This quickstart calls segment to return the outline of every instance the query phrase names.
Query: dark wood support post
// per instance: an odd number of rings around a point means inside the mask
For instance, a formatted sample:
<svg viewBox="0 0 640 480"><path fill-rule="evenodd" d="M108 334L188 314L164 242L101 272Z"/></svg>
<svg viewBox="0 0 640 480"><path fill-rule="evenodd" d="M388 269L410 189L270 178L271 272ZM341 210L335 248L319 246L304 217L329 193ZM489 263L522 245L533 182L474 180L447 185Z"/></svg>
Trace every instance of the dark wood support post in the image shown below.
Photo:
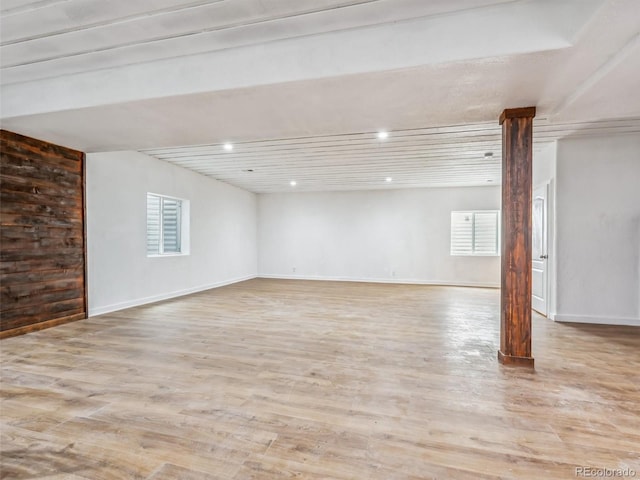
<svg viewBox="0 0 640 480"><path fill-rule="evenodd" d="M532 156L533 120L536 111L535 107L505 109L499 118L502 129L502 215L501 270L501 334L498 356L500 363L507 365L535 366L531 348L531 278Z"/></svg>

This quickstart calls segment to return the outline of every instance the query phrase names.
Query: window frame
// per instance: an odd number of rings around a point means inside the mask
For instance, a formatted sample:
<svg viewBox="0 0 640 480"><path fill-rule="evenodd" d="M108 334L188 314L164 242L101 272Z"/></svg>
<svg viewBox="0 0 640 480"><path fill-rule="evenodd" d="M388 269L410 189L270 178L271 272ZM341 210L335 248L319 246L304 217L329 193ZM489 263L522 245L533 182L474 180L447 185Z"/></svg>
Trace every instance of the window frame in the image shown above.
<svg viewBox="0 0 640 480"><path fill-rule="evenodd" d="M489 210L452 210L450 216L450 256L463 257L501 257L501 210L487 209ZM487 214L490 213L495 214L496 220L496 228L495 232L496 244L496 252L488 253L477 252L476 247L476 214ZM471 253L454 253L453 249L454 245L453 240L454 214L468 214L472 215L471 242Z"/></svg>
<svg viewBox="0 0 640 480"><path fill-rule="evenodd" d="M147 258L166 257L185 256L190 254L189 242L190 236L189 228L190 226L190 204L189 200L183 198L152 192L147 192L145 197L146 201L146 225L145 238L146 254ZM164 242L163 219L164 199L175 201L180 203L180 212L178 221L179 225L180 251L176 252L164 252ZM158 253L149 253L148 249L149 227L148 219L149 215L148 204L149 196L159 197L160 203L159 226L160 231L159 238Z"/></svg>

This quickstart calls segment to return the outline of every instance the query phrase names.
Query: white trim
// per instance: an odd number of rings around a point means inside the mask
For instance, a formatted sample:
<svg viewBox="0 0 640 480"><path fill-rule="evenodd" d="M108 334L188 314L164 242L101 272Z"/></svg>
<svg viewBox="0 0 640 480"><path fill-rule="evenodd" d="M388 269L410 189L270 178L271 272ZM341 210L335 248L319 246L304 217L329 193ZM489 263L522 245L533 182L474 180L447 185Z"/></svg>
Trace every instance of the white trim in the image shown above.
<svg viewBox="0 0 640 480"><path fill-rule="evenodd" d="M188 200L183 198L164 194L152 192L147 192L147 195L152 195L160 197L162 197L174 200L183 201Z"/></svg>
<svg viewBox="0 0 640 480"><path fill-rule="evenodd" d="M471 287L486 288L500 288L500 284L485 283L477 282L457 282L434 280L430 281L415 279L378 278L354 277L315 276L301 275L257 274L257 278L296 280L325 281L337 281L350 282L373 283L403 284L420 285L445 286Z"/></svg>
<svg viewBox="0 0 640 480"><path fill-rule="evenodd" d="M115 304L99 307L89 308L89 317L100 315L129 308L143 305L190 294L248 280L256 278L255 274L236 278L190 288L142 298L127 301Z"/></svg>
<svg viewBox="0 0 640 480"><path fill-rule="evenodd" d="M146 233L147 241L146 250L148 258L155 258L173 256L186 256L190 255L190 200L151 192L147 192L146 197L147 212L146 214L147 220L146 225L147 229ZM164 204L164 199L172 200L178 203L178 212L179 247L180 251L176 252L164 252L164 213L165 209ZM159 214L158 218L159 226L159 232L158 253L148 253L149 215L149 209L148 204L150 196L157 197L159 201Z"/></svg>
<svg viewBox="0 0 640 480"><path fill-rule="evenodd" d="M636 326L640 327L640 318L628 317L606 317L583 315L553 314L553 320L557 322L577 323L594 324L621 325L632 326Z"/></svg>
<svg viewBox="0 0 640 480"><path fill-rule="evenodd" d="M546 317L549 318L550 295L550 263L549 258L553 256L551 245L550 230L550 218L549 214L550 208L550 179L542 182L533 188L533 199L535 202L536 191L540 189L544 189L544 219L543 223L544 233L542 252L547 258L544 267L544 273L543 277L545 281L544 290L544 313L534 309L537 312ZM532 303L534 302L532 293Z"/></svg>

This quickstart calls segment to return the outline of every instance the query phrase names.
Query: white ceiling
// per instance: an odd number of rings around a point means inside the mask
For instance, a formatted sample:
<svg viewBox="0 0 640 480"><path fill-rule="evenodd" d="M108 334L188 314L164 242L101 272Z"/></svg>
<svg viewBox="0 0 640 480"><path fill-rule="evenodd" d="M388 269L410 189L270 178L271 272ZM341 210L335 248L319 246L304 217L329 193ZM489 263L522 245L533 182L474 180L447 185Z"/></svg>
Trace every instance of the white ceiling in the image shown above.
<svg viewBox="0 0 640 480"><path fill-rule="evenodd" d="M387 139L378 139L376 132L307 137L247 142L233 144L233 151L225 150L224 144L215 144L143 150L146 154L173 163L256 193L270 193L284 191L307 191L427 187L499 185L501 180L501 127L493 122L455 126L392 131ZM625 133L640 133L640 118L583 123L553 124L543 120L534 121L534 155L559 138ZM295 180L295 187L289 184Z"/></svg>
<svg viewBox="0 0 640 480"><path fill-rule="evenodd" d="M633 0L238 0L2 0L0 40L2 128L87 151L141 150L254 192L289 191L289 180L296 178L299 190L336 190L391 187L379 182L392 175L393 187L485 184L499 181L500 142L497 118L503 108L537 105L536 146L572 134L637 131L640 114L640 2ZM372 137L378 128L394 132L384 144ZM229 141L237 146L231 154L220 151L219 144ZM481 155L490 149L496 155L489 162Z"/></svg>
<svg viewBox="0 0 640 480"><path fill-rule="evenodd" d="M11 83L116 66L250 45L425 16L429 16L513 1L508 0L234 0L78 0L12 1L2 0L2 35L3 83Z"/></svg>

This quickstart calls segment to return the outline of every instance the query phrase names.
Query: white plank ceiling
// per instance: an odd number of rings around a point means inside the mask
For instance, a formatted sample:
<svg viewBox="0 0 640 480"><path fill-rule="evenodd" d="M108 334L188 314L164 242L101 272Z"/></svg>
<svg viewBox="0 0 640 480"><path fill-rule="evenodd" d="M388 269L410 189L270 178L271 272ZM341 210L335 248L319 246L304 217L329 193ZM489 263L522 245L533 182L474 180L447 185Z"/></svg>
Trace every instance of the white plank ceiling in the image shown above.
<svg viewBox="0 0 640 480"><path fill-rule="evenodd" d="M430 16L514 1L512 0L211 0L4 0L0 4L0 29L3 84L25 81L161 59L239 47L425 16Z"/></svg>
<svg viewBox="0 0 640 480"><path fill-rule="evenodd" d="M141 150L142 152L255 193L266 193L288 191L326 191L395 188L498 185L501 180L501 127L493 122L457 126L391 131L387 139L378 139L376 132L244 142L233 145L233 150L226 150L223 144L215 144ZM534 155L555 140L568 137L640 132L640 118L621 120L565 124L552 124L543 119L534 121Z"/></svg>

